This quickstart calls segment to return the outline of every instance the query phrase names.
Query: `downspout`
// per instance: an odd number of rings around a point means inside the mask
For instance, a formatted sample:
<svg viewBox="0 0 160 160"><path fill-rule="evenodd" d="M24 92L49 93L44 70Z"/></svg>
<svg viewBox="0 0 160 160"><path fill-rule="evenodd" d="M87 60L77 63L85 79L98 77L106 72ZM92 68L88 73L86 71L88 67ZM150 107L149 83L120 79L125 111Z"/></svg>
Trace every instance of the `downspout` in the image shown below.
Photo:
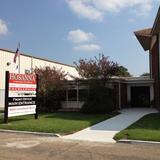
<svg viewBox="0 0 160 160"><path fill-rule="evenodd" d="M152 54L150 50L149 53L149 59L150 71L150 78L151 80L153 76L152 75Z"/></svg>

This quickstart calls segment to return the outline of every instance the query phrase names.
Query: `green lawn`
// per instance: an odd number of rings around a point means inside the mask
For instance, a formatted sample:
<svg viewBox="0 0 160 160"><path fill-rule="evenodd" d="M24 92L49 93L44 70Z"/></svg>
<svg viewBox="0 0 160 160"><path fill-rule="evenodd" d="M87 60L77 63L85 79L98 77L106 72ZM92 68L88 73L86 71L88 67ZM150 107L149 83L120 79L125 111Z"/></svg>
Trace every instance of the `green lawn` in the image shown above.
<svg viewBox="0 0 160 160"><path fill-rule="evenodd" d="M67 134L75 132L80 130L97 123L112 117L118 114L116 113L108 115L106 114L102 115L98 114L91 114L73 113L68 113L56 112L58 113L53 113L43 114L39 115L39 119L37 120L35 120L33 115L23 116L19 117L15 117L9 118L9 123L7 124L3 124L3 119L1 115L0 122L0 129L19 130L24 131L28 131L43 132L52 133Z"/></svg>
<svg viewBox="0 0 160 160"><path fill-rule="evenodd" d="M4 113L4 111L2 110L0 110L0 113Z"/></svg>
<svg viewBox="0 0 160 160"><path fill-rule="evenodd" d="M160 141L160 113L153 113L155 114L150 114L145 116L138 121L136 122L126 129L118 133L114 138L114 139L118 140L122 139L126 139L141 140L156 141Z"/></svg>

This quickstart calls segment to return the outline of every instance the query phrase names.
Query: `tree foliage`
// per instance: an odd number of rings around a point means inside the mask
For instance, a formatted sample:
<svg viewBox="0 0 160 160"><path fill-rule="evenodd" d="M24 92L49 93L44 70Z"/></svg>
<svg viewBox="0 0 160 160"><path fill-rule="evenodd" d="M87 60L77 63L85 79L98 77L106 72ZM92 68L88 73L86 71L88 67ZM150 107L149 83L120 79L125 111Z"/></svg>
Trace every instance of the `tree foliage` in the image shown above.
<svg viewBox="0 0 160 160"><path fill-rule="evenodd" d="M66 73L60 69L56 69L55 67L49 68L51 67L47 66L43 68L35 68L34 72L39 75L40 83L40 92L46 93L48 92L46 91L53 90L60 87L62 82L62 81L66 80L65 77L66 77Z"/></svg>
<svg viewBox="0 0 160 160"><path fill-rule="evenodd" d="M128 71L128 69L123 66L118 66L118 70L116 74L116 76L127 77L131 77L131 75Z"/></svg>
<svg viewBox="0 0 160 160"><path fill-rule="evenodd" d="M83 78L90 78L97 79L95 78L105 79L110 77L114 75L118 72L118 64L114 62L109 60L109 57L105 57L103 54L99 54L99 57L94 57L94 59L80 59L77 64L75 61L74 63L76 66L77 71L78 71L80 76Z"/></svg>
<svg viewBox="0 0 160 160"><path fill-rule="evenodd" d="M125 67L121 66L120 66L115 62L109 60L109 57L105 57L103 54L99 54L99 57L94 57L94 59L80 59L77 64L75 61L74 63L76 66L77 71L78 71L80 76L85 79L89 79L88 83L89 87L88 92L88 96L86 96L86 101L82 107L81 112L90 113L108 113L117 110L116 105L116 89L114 85L113 84L112 88L107 87L106 83L108 78L110 78L114 76L130 76L129 72L128 71Z"/></svg>
<svg viewBox="0 0 160 160"><path fill-rule="evenodd" d="M47 66L43 68L35 68L34 72L39 75L39 101L41 108L42 111L53 111L59 108L60 106L60 101L62 97L62 85L65 80L66 74L62 69L56 69L55 67L49 68L51 67Z"/></svg>

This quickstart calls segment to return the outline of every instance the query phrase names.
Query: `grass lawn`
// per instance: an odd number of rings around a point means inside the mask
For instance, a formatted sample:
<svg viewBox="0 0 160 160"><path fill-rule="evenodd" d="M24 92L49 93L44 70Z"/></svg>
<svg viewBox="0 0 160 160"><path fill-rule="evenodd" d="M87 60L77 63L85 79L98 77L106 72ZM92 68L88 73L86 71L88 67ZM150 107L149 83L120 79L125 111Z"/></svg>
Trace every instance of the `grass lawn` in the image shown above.
<svg viewBox="0 0 160 160"><path fill-rule="evenodd" d="M18 117L13 117L9 118L9 123L7 124L3 124L3 118L1 115L0 120L0 129L18 130L25 131L43 132L52 133L67 134L75 132L83 129L87 127L117 115L117 113L111 114L106 114L102 115L98 114L90 114L74 113L70 113L56 112L58 113L54 113L40 114L38 120L35 120L33 115L22 116Z"/></svg>
<svg viewBox="0 0 160 160"><path fill-rule="evenodd" d="M0 113L4 113L4 111L2 110L0 110Z"/></svg>
<svg viewBox="0 0 160 160"><path fill-rule="evenodd" d="M142 140L155 141L160 141L160 113L153 113L155 114L150 114L145 116L130 126L126 129L118 133L114 138L115 140L124 139Z"/></svg>

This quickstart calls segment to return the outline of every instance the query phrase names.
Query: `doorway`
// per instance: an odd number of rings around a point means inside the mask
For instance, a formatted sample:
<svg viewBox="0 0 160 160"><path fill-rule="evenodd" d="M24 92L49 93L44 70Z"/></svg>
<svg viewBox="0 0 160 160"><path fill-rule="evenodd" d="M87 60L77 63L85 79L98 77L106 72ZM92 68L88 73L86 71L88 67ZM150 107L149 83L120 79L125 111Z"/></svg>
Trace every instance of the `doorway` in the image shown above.
<svg viewBox="0 0 160 160"><path fill-rule="evenodd" d="M131 87L131 107L150 107L150 87L148 86L135 86Z"/></svg>

